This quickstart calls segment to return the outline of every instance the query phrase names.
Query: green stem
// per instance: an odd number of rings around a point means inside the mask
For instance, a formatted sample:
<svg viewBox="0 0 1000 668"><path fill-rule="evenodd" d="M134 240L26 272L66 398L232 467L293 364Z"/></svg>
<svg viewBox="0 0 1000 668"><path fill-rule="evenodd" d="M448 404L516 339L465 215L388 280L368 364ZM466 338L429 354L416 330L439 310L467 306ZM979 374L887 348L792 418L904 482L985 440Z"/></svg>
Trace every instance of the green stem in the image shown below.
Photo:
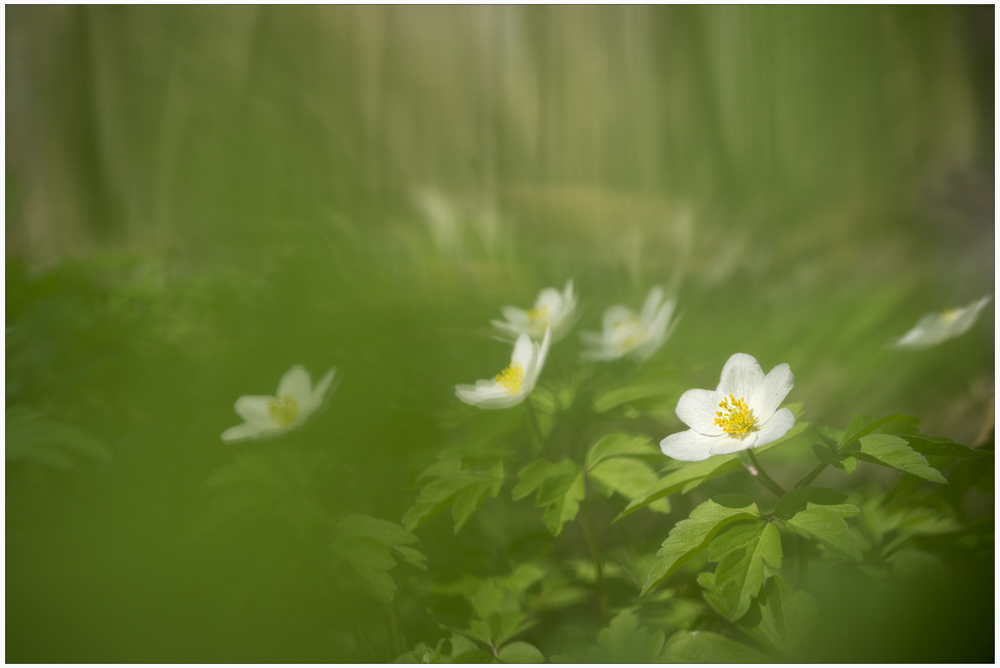
<svg viewBox="0 0 1000 668"><path fill-rule="evenodd" d="M606 582L604 577L602 560L598 544L596 540L596 532L593 520L585 504L581 504L581 512L582 520L595 568L597 587L602 616L605 624L610 624L610 609L608 599Z"/></svg>
<svg viewBox="0 0 1000 668"><path fill-rule="evenodd" d="M767 474L751 450L746 450L753 466L746 466L747 471L757 479L763 485L770 491L780 497L785 494L785 490Z"/></svg>
<svg viewBox="0 0 1000 668"><path fill-rule="evenodd" d="M389 623L395 652L397 657L400 656L406 652L405 640L403 637L394 603L387 604Z"/></svg>
<svg viewBox="0 0 1000 668"><path fill-rule="evenodd" d="M530 403L530 396L525 402L526 409L530 416L529 421L532 429L542 445L546 444L535 411Z"/></svg>
<svg viewBox="0 0 1000 668"><path fill-rule="evenodd" d="M825 463L821 463L806 476L795 485L794 489L806 486L812 483L819 474L823 472L828 465Z"/></svg>

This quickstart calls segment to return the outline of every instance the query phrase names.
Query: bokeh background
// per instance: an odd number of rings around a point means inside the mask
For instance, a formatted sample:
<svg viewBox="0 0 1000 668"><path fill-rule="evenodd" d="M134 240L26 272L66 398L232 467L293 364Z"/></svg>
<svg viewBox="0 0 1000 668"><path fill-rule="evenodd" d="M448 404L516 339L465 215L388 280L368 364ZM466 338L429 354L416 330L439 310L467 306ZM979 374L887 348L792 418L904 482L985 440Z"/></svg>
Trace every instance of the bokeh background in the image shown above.
<svg viewBox="0 0 1000 668"><path fill-rule="evenodd" d="M327 591L315 551L285 524L247 518L198 532L212 503L203 482L240 452L285 449L299 457L290 462L329 512L360 512L398 522L416 496L415 477L454 436L455 384L491 376L507 362L509 349L490 338L489 321L505 303L529 307L539 289L575 279L583 318L552 360L557 370L578 367L576 331L597 328L602 310L615 302L637 306L653 283L677 295L684 318L648 368L676 374L644 425L661 436L681 428L672 411L681 390L711 385L729 354L751 352L766 369L788 361L809 420L844 427L857 412L916 414L927 432L971 445L991 439L994 381L994 306L965 336L927 351L903 352L885 348L927 312L968 303L994 290L994 7L48 7L7 6L6 17L6 659L16 661L387 661L400 654L384 633L386 608L362 596L339 598ZM446 518L418 532L434 581L503 572L545 527L527 502L514 513L506 491L456 536ZM227 445L218 434L240 421L231 406L240 394L272 394L282 373L297 362L317 376L336 365L343 379L327 410L302 431L275 443ZM890 640L872 638L865 660L979 660L993 653L992 567L987 580L962 584L971 597L951 602L948 651L916 620L899 621ZM400 567L396 617L408 645L431 638L450 610L433 608ZM533 638L547 656L601 625L583 612L561 627L541 625ZM675 520L659 516L616 531L646 535L654 550ZM775 477L792 483L813 463L774 452ZM966 503L972 518L992 518L992 488ZM859 658L831 641L821 658ZM567 554L584 540L576 528L561 539ZM46 435L15 438L24 423Z"/></svg>

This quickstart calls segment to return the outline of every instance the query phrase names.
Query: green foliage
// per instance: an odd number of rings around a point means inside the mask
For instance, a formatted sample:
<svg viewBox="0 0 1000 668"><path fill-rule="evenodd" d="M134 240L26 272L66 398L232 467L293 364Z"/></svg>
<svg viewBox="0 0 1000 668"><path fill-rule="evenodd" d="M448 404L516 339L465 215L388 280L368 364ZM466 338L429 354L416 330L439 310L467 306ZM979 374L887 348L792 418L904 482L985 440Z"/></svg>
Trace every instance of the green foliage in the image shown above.
<svg viewBox="0 0 1000 668"><path fill-rule="evenodd" d="M906 439L889 434L872 434L860 437L860 447L856 450L851 450L858 458L909 473L933 482L946 484L947 480L938 470L928 465L926 458L911 448Z"/></svg>
<svg viewBox="0 0 1000 668"><path fill-rule="evenodd" d="M585 653L572 654L553 657L553 662L622 663L632 664L645 663L660 663L665 661L664 649L665 635L662 630L652 630L640 624L639 617L633 609L625 609L612 619L609 626L598 633L596 645L587 649Z"/></svg>
<svg viewBox="0 0 1000 668"><path fill-rule="evenodd" d="M537 490L536 507L545 508L543 516L546 525L553 536L560 534L565 523L573 520L579 511L580 503L585 497L584 473L570 459L554 463L538 460L521 469L518 474L519 481L512 493L515 502Z"/></svg>
<svg viewBox="0 0 1000 668"><path fill-rule="evenodd" d="M647 436L638 436L626 433L613 433L603 437L594 444L588 453L586 460L587 475L597 488L609 496L616 492L620 494L631 501L645 493L648 488L659 479L652 466L640 457L658 456L659 452ZM648 506L653 510L663 513L668 513L670 509L668 501L664 498L653 502Z"/></svg>
<svg viewBox="0 0 1000 668"><path fill-rule="evenodd" d="M403 523L411 532L434 515L451 506L454 523L454 532L458 532L487 497L497 497L504 481L504 466L502 461L497 459L483 461L448 458L431 465L420 474L418 480L429 479L420 492L414 504L403 517Z"/></svg>
<svg viewBox="0 0 1000 668"><path fill-rule="evenodd" d="M668 577L687 561L706 548L715 536L728 525L740 520L760 518L760 514L755 503L745 495L727 494L714 497L694 509L689 518L677 523L668 536L657 553L658 558L650 571L641 591L643 595Z"/></svg>
<svg viewBox="0 0 1000 668"><path fill-rule="evenodd" d="M31 461L54 469L66 471L76 468L81 462L94 461L100 462L111 459L111 453L105 445L80 429L46 418L39 412L17 406L7 406L5 410L6 437L5 446L5 458L11 462Z"/></svg>
<svg viewBox="0 0 1000 668"><path fill-rule="evenodd" d="M681 631L670 637L664 651L666 661L674 663L764 663L769 662L768 658L758 651L744 644L714 633L702 631Z"/></svg>
<svg viewBox="0 0 1000 668"><path fill-rule="evenodd" d="M687 493L704 483L717 477L743 468L739 454L712 456L705 460L685 465L655 482L634 498L620 515L618 519L677 492ZM810 424L799 420L803 411L802 403L789 406L796 418L796 425L779 439L755 449L755 453L762 454L802 434Z"/></svg>
<svg viewBox="0 0 1000 668"><path fill-rule="evenodd" d="M795 589L780 576L771 576L766 582L761 593L748 612L739 622L739 627L755 640L777 652L782 658L795 660L808 646L818 617L818 603L805 591Z"/></svg>
<svg viewBox="0 0 1000 668"><path fill-rule="evenodd" d="M714 577L713 594L717 595L717 603L731 621L736 621L748 611L752 599L757 596L765 577L765 565L775 571L781 568L782 554L780 535L774 525L766 520L739 521L729 526L715 537L709 548L709 560L718 562Z"/></svg>

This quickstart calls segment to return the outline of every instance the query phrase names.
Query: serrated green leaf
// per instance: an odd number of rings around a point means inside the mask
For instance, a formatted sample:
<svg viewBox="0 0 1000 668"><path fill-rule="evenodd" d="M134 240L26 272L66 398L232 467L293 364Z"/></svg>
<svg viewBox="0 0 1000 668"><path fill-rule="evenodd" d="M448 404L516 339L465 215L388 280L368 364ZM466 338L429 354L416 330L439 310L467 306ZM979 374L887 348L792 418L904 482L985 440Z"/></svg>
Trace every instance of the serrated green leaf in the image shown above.
<svg viewBox="0 0 1000 668"><path fill-rule="evenodd" d="M701 631L679 631L669 638L664 651L667 661L675 663L766 663L770 660L758 651L744 644L713 633Z"/></svg>
<svg viewBox="0 0 1000 668"><path fill-rule="evenodd" d="M715 575L715 584L720 595L723 607L731 621L736 621L746 613L753 599L758 593L763 582L765 564L775 570L780 568L782 557L780 536L774 525L764 520L737 521L717 535L710 545L709 552L710 560L719 562Z"/></svg>
<svg viewBox="0 0 1000 668"><path fill-rule="evenodd" d="M657 481L657 475L650 465L640 460L623 457L617 457L602 461L593 468L589 474L590 478L612 489L628 499L636 498Z"/></svg>
<svg viewBox="0 0 1000 668"><path fill-rule="evenodd" d="M521 641L516 641L503 646L499 651L497 656L503 663L528 663L537 664L545 662L545 658L539 650L531 644Z"/></svg>
<svg viewBox="0 0 1000 668"><path fill-rule="evenodd" d="M816 506L820 506L832 511L843 517L851 517L861 513L860 509L856 506L846 503L846 495L829 489L809 487L805 487L791 490L781 497L774 511L774 515L783 518L788 518L801 511Z"/></svg>
<svg viewBox="0 0 1000 668"><path fill-rule="evenodd" d="M543 518L550 532L557 536L565 523L574 519L579 511L579 504L585 497L585 484L583 474L573 462L567 459L554 464L541 459L522 468L518 475L520 480L512 492L514 500L519 500L537 489L536 507L544 508Z"/></svg>
<svg viewBox="0 0 1000 668"><path fill-rule="evenodd" d="M926 457L932 456L954 458L981 457L987 457L995 455L991 451L971 449L946 438L936 437L929 437L921 435L905 435L903 437L913 450Z"/></svg>
<svg viewBox="0 0 1000 668"><path fill-rule="evenodd" d="M861 438L876 431L878 429L895 422L906 423L919 428L920 422L914 417L902 414L895 414L873 421L873 417L867 414L863 414L856 417L845 431L846 436L838 443L838 446L848 445Z"/></svg>
<svg viewBox="0 0 1000 668"><path fill-rule="evenodd" d="M431 517L449 507L453 507L454 530L456 534L488 495L496 498L504 481L503 461L494 461L485 465L473 468L464 468L460 461L456 466L455 459L448 462L440 462L427 469L422 476L436 478L424 485L414 504L403 517L402 521L407 530L411 532Z"/></svg>
<svg viewBox="0 0 1000 668"><path fill-rule="evenodd" d="M831 466L845 474L851 474L856 470L858 461L857 458L850 456L842 456L842 457L831 462Z"/></svg>
<svg viewBox="0 0 1000 668"><path fill-rule="evenodd" d="M612 619L608 628L601 630L598 634L596 646L587 649L585 656L577 656L574 660L594 663L609 663L628 664L662 662L665 637L663 631L651 631L639 624L639 619L633 610L625 609ZM573 662L572 657L565 657L568 661Z"/></svg>
<svg viewBox="0 0 1000 668"><path fill-rule="evenodd" d="M339 560L338 577L339 581L358 586L375 599L383 603L390 603L396 590L395 582L386 571L397 565L387 547L375 539L364 537L358 537L343 541L335 540L332 546L333 552Z"/></svg>
<svg viewBox="0 0 1000 668"><path fill-rule="evenodd" d="M616 520L621 518L655 501L666 497L684 488L691 483L700 484L709 478L740 469L741 465L737 455L726 455L712 458L690 464L670 473L653 484L638 497L631 502Z"/></svg>
<svg viewBox="0 0 1000 668"><path fill-rule="evenodd" d="M833 511L821 506L814 506L800 512L782 521L793 531L805 537L817 540L852 560L859 562L863 559L858 547L848 534L848 526L842 517Z"/></svg>
<svg viewBox="0 0 1000 668"><path fill-rule="evenodd" d="M512 490L512 499L517 501L537 490L547 479L555 477L574 477L579 471L577 465L567 459L556 463L552 463L545 460L538 460L527 465L518 472L519 481Z"/></svg>
<svg viewBox="0 0 1000 668"><path fill-rule="evenodd" d="M625 433L612 433L604 436L593 445L588 453L586 460L586 466L589 470L601 462L609 458L636 455L655 455L660 452L653 444L648 436Z"/></svg>
<svg viewBox="0 0 1000 668"><path fill-rule="evenodd" d="M549 531L555 536L559 535L565 523L574 520L579 510L579 504L585 499L585 483L583 474L579 473L575 478L564 484L565 479L552 486L551 491L546 491L545 486L539 492L538 507L547 506L543 518Z"/></svg>
<svg viewBox="0 0 1000 668"><path fill-rule="evenodd" d="M641 591L642 596L674 572L689 559L708 546L713 537L730 523L743 519L755 519L761 517L756 505L749 497L734 494L716 496L695 508L690 517L676 524L657 553L657 560L654 564Z"/></svg>
<svg viewBox="0 0 1000 668"><path fill-rule="evenodd" d="M494 658L491 652L485 650L475 649L456 656L451 659L450 663L463 664L486 664L493 663Z"/></svg>
<svg viewBox="0 0 1000 668"><path fill-rule="evenodd" d="M111 458L111 452L104 444L80 429L46 418L41 413L19 406L10 406L5 409L5 458L10 461L31 461L60 470L71 470L77 466L80 458L94 460L107 460Z"/></svg>
<svg viewBox="0 0 1000 668"><path fill-rule="evenodd" d="M933 482L947 484L947 479L936 469L929 466L926 459L912 449L904 438L898 436L886 434L870 434L859 439L860 447L856 450L850 450L851 454L865 460L909 473Z"/></svg>
<svg viewBox="0 0 1000 668"><path fill-rule="evenodd" d="M398 524L361 514L353 514L345 517L336 524L341 539L346 540L357 537L367 537L377 540L387 546L408 545L418 542L418 538Z"/></svg>
<svg viewBox="0 0 1000 668"><path fill-rule="evenodd" d="M756 640L772 647L793 659L808 646L819 612L818 604L810 595L801 590L796 590L778 575L768 578L759 597L748 613L739 622L739 626Z"/></svg>

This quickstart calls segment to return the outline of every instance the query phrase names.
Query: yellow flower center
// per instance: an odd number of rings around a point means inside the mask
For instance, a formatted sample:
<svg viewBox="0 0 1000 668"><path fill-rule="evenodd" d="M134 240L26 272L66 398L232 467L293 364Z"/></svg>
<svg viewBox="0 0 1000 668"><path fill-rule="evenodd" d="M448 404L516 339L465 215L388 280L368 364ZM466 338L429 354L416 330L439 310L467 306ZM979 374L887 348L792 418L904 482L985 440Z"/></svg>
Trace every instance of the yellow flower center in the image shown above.
<svg viewBox="0 0 1000 668"><path fill-rule="evenodd" d="M279 426L286 426L298 418L300 411L297 401L291 394L285 394L268 402L268 413L272 421Z"/></svg>
<svg viewBox="0 0 1000 668"><path fill-rule="evenodd" d="M513 362L495 377L496 383L502 386L508 395L513 395L520 392L524 376L524 370L520 364Z"/></svg>
<svg viewBox="0 0 1000 668"><path fill-rule="evenodd" d="M723 410L716 413L717 417L713 424L719 426L727 433L742 440L751 432L756 430L756 422L748 406L743 398L735 399L731 393L728 399L724 399L719 405Z"/></svg>
<svg viewBox="0 0 1000 668"><path fill-rule="evenodd" d="M948 309L940 314L939 321L945 323L951 323L959 317L960 313L957 309Z"/></svg>
<svg viewBox="0 0 1000 668"><path fill-rule="evenodd" d="M529 322L535 323L541 321L548 321L550 315L550 311L549 307L544 305L537 308L534 308L528 311L528 316Z"/></svg>
<svg viewBox="0 0 1000 668"><path fill-rule="evenodd" d="M621 350L627 351L631 350L645 341L648 337L649 333L642 325L641 321L638 317L633 315L629 318L616 324L613 329L612 335L612 339L616 341Z"/></svg>

